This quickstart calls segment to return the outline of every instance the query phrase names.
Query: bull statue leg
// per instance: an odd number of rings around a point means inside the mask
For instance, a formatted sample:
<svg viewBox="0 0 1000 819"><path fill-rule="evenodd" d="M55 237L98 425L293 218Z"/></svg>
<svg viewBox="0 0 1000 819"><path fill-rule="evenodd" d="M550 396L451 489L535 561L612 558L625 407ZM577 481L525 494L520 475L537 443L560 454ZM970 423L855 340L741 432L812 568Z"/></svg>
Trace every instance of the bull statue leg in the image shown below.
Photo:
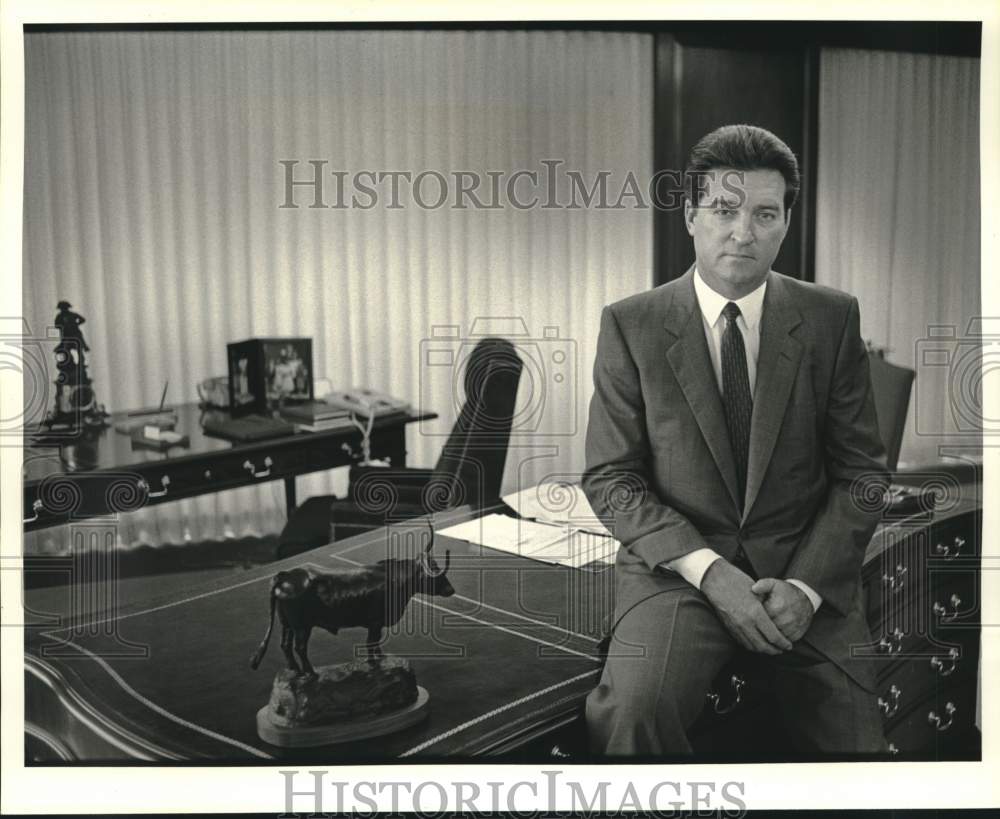
<svg viewBox="0 0 1000 819"><path fill-rule="evenodd" d="M289 669L297 673L301 672L299 665L293 653L293 631L291 627L283 624L282 631L281 648L286 658L288 670Z"/></svg>
<svg viewBox="0 0 1000 819"><path fill-rule="evenodd" d="M294 644L295 652L298 656L301 662L302 667L306 675L315 676L316 673L308 658L307 652L308 648L308 643L311 633L311 627L296 628L293 633L294 637Z"/></svg>
<svg viewBox="0 0 1000 819"><path fill-rule="evenodd" d="M369 663L375 663L382 656L381 645L383 625L379 624L375 624L368 627L368 633L366 645Z"/></svg>

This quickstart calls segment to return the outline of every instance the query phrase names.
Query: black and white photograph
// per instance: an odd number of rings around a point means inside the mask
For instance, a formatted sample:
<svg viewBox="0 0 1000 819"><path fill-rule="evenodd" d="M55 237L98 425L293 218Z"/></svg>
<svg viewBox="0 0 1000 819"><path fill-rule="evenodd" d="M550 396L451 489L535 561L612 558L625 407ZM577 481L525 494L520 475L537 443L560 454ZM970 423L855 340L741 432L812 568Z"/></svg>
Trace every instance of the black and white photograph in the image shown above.
<svg viewBox="0 0 1000 819"><path fill-rule="evenodd" d="M651 9L540 7L524 20L374 4L259 5L243 20L229 7L94 5L93 14L16 1L3 12L4 329L0 334L2 498L4 812L81 811L71 791L36 783L127 778L135 795L107 789L99 812L217 810L284 812L557 810L744 815L755 808L999 808L996 683L1000 670L995 499L1000 306L989 288L997 212L997 8L970 2L954 20L946 5L810 21L782 4L771 19L712 19L712 9ZM378 407L344 399L378 395Z"/></svg>

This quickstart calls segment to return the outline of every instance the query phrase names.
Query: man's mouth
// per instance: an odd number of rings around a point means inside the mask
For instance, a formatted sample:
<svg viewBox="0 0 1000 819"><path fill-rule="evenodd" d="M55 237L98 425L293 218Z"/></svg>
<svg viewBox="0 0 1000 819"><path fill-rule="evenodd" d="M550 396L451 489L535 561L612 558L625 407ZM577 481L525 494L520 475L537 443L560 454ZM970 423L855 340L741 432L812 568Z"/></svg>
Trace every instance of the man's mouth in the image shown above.
<svg viewBox="0 0 1000 819"><path fill-rule="evenodd" d="M722 255L737 258L751 260L756 259L752 255L735 253L727 253Z"/></svg>

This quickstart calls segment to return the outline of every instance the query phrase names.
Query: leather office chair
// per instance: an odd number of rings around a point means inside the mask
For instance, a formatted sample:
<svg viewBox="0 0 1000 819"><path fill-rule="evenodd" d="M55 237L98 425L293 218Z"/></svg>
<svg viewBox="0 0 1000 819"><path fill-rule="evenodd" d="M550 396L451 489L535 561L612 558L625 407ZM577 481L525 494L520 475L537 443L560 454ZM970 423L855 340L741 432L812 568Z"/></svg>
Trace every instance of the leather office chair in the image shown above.
<svg viewBox="0 0 1000 819"><path fill-rule="evenodd" d="M870 351L869 359L871 384L880 434L887 452L887 461L889 470L896 470L915 374L914 370L888 363L880 353Z"/></svg>
<svg viewBox="0 0 1000 819"><path fill-rule="evenodd" d="M465 400L454 426L433 469L362 466L351 467L347 499L330 496L311 498L293 513L279 538L278 557L282 558L391 523L467 504L475 508L494 502L499 496L513 419L517 391L523 364L511 342L498 338L485 338L476 344L466 363L463 383Z"/></svg>

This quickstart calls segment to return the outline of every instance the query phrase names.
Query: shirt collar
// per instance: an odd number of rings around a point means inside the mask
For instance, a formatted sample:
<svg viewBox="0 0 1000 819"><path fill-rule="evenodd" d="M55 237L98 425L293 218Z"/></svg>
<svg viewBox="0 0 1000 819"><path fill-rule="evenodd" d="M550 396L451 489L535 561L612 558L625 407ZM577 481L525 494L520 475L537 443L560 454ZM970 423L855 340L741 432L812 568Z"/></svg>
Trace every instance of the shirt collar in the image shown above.
<svg viewBox="0 0 1000 819"><path fill-rule="evenodd" d="M709 286L696 268L694 275L694 287L698 303L703 316L710 327L714 327L726 305L730 300L720 294ZM767 282L766 277L763 283L750 293L734 302L739 308L748 329L754 330L760 321L763 308L763 303Z"/></svg>

